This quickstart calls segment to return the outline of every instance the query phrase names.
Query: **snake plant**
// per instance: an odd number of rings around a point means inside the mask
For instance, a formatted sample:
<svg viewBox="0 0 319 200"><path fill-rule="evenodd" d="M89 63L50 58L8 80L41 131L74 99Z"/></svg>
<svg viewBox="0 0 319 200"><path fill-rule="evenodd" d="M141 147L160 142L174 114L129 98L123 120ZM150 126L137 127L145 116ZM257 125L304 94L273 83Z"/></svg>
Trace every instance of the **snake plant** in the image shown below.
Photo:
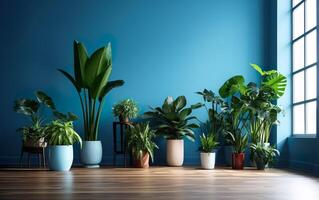
<svg viewBox="0 0 319 200"><path fill-rule="evenodd" d="M153 142L153 140L155 136L155 131L151 129L148 123L143 123L139 124L131 125L127 133L127 137L128 145L132 152L132 153L136 159L140 159L143 155L145 152L149 153L151 159L153 162L154 156L154 149L157 148L158 150L158 146Z"/></svg>
<svg viewBox="0 0 319 200"><path fill-rule="evenodd" d="M77 92L80 100L83 117L84 133L84 139L87 141L93 141L97 140L99 129L99 124L104 102L105 101L105 97L112 89L124 85L124 80L109 81L109 77L111 73L112 69L112 64L111 47L110 42L107 46L97 49L90 57L84 45L80 42L74 41L74 77L62 69L58 69L73 85Z"/></svg>

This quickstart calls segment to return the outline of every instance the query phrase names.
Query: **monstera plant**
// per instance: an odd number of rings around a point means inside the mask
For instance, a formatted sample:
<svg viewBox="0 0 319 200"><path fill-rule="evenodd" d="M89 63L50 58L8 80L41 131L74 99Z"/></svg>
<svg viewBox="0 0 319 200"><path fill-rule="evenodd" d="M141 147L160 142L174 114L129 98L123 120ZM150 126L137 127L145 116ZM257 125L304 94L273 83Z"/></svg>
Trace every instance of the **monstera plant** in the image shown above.
<svg viewBox="0 0 319 200"><path fill-rule="evenodd" d="M80 100L83 116L84 140L81 159L83 163L92 167L97 166L96 164L102 157L101 143L87 142L85 141L98 141L99 124L105 98L105 97L112 89L123 85L124 81L122 80L108 81L112 70L112 62L111 47L110 42L107 46L97 49L90 57L85 47L81 42L74 41L74 77L62 69L58 69L74 86L78 94ZM95 153L86 152L89 150L87 149L94 149ZM91 145L96 146L101 146L98 148L90 148ZM94 157L92 154L99 155Z"/></svg>
<svg viewBox="0 0 319 200"><path fill-rule="evenodd" d="M195 139L193 128L199 128L198 124L189 122L193 119L196 119L196 117L191 115L193 109L200 107L201 106L197 104L190 107L186 107L187 102L185 96L180 96L174 100L172 97L166 98L162 107L151 108L153 109L143 115L154 120L157 124L156 129L156 133L164 136L167 140L167 161L168 165L173 166L180 166L183 164L184 154L184 143L183 139L186 137L192 141Z"/></svg>
<svg viewBox="0 0 319 200"><path fill-rule="evenodd" d="M225 98L230 97L236 97L238 103L245 105L245 115L246 113L245 121L241 123L245 125L247 120L249 125L247 126L249 131L251 135L251 141L254 145L259 143L269 145L269 139L270 133L272 126L279 123L277 118L278 114L282 111L278 106L273 103L284 94L287 83L287 79L284 75L280 73L275 70L264 71L261 67L256 64L251 64L251 67L255 69L260 75L260 82L259 84L252 82L246 84L243 76L238 75L233 77L226 81L219 91L221 97ZM252 152L251 155L253 157L254 152Z"/></svg>

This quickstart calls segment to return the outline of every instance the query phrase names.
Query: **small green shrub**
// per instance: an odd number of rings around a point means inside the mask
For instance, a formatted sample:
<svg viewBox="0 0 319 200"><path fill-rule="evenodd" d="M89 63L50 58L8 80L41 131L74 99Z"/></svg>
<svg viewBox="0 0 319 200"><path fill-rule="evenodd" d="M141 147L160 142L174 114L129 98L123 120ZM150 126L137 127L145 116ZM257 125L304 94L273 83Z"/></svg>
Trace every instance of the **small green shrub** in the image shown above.
<svg viewBox="0 0 319 200"><path fill-rule="evenodd" d="M208 153L212 152L218 145L219 144L216 139L216 137L212 134L208 134L207 136L203 133L201 137L200 135L200 142L201 144L199 148L199 151L203 152Z"/></svg>
<svg viewBox="0 0 319 200"><path fill-rule="evenodd" d="M114 106L113 105L112 111L113 109L113 114L115 117L120 116L124 117L133 118L137 117L139 110L136 102L132 99L126 99L122 101L121 101Z"/></svg>

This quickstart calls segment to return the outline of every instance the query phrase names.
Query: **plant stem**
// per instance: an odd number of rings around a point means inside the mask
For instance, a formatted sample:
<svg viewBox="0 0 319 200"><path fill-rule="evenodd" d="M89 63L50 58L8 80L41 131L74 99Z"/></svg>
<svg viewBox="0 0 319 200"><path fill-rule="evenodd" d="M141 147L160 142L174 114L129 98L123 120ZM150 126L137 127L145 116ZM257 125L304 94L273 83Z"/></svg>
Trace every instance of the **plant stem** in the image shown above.
<svg viewBox="0 0 319 200"><path fill-rule="evenodd" d="M97 140L97 138L99 127L99 123L101 115L104 102L104 98L103 98L99 105L95 120L94 132L95 134L95 140Z"/></svg>

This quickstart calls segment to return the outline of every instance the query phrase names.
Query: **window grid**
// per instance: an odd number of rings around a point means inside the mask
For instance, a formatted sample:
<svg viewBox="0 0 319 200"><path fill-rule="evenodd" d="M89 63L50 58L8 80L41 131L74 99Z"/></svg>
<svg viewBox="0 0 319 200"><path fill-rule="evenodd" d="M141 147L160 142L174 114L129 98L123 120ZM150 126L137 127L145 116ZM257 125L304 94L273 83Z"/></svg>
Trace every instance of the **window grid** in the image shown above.
<svg viewBox="0 0 319 200"><path fill-rule="evenodd" d="M293 134L302 134L295 132L294 117L294 108L297 106L303 106L303 129L302 133L305 134L309 133L307 122L307 105L312 102L316 102L317 107L318 103L317 93L315 98L307 98L307 70L313 67L317 68L317 57L314 63L307 63L307 36L313 33L317 30L317 24L313 27L308 30L306 28L307 24L307 6L306 4L307 0L302 0L294 6L293 1L292 2L292 13L291 17L292 25L292 32L291 36L292 46L292 84L295 88L294 81L294 76L299 73L303 73L303 100L295 102L294 95L292 92L292 122L292 126ZM294 32L294 15L293 15L297 8L301 8L302 5L304 10L303 13L303 29L302 34L295 37ZM303 38L303 66L295 71L294 55L294 47L293 49L295 43L302 40ZM318 120L318 111L316 111L316 123ZM318 79L318 71L317 69L316 78L316 82ZM318 33L316 31L316 38L318 38ZM316 127L315 132L317 132L317 122ZM317 8L316 10L316 16L317 14ZM294 87L292 91L294 92ZM316 55L318 54L316 51ZM317 43L316 46L317 48ZM317 49L318 52L318 48Z"/></svg>

